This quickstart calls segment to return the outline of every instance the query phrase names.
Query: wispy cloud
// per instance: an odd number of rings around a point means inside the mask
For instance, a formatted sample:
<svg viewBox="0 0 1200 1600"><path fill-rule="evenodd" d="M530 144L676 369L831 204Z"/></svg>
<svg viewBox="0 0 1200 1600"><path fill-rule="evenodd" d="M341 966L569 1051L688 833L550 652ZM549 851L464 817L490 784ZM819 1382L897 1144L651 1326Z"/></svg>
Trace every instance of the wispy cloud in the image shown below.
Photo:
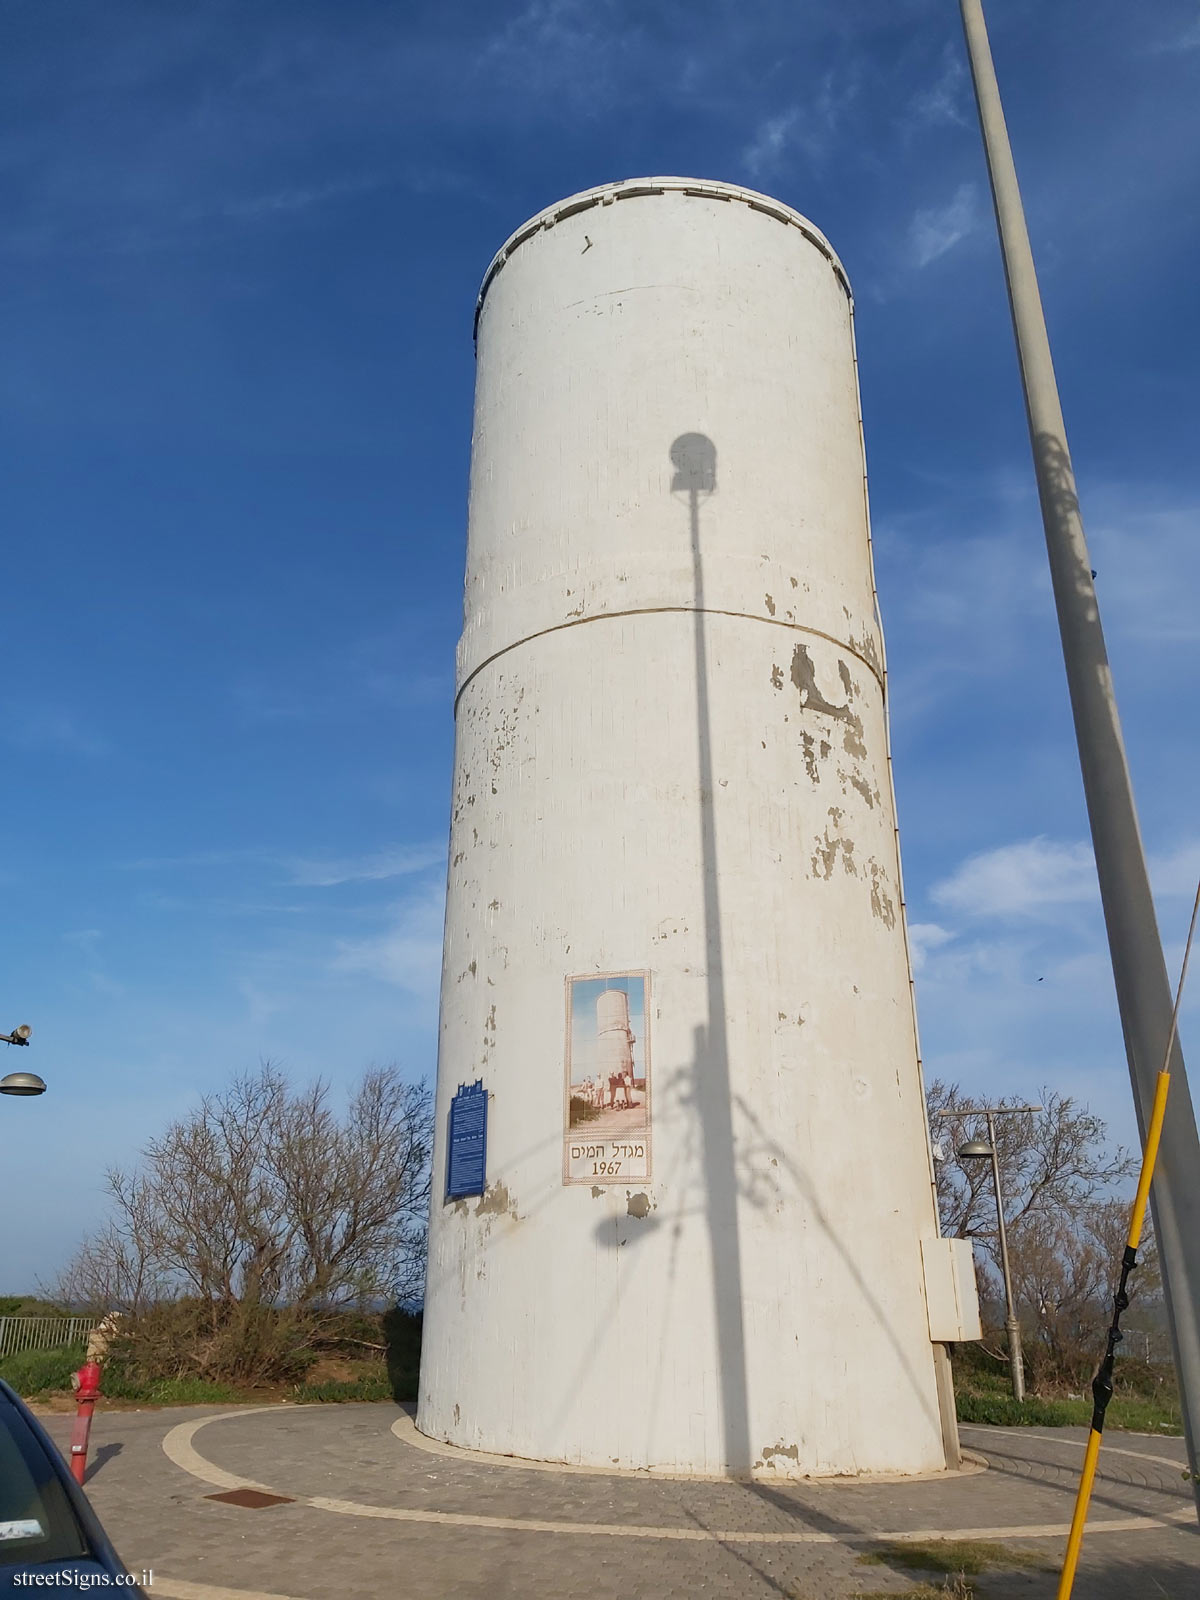
<svg viewBox="0 0 1200 1600"><path fill-rule="evenodd" d="M908 926L908 939L913 971L918 973L925 965L929 954L953 940L955 936L951 931L936 923L913 923Z"/></svg>
<svg viewBox="0 0 1200 1600"><path fill-rule="evenodd" d="M307 211L339 200L369 192L386 186L391 180L381 175L365 175L319 185L282 188L222 204L215 210L217 214L232 219L250 220L275 217ZM198 215L194 220L201 221L208 220Z"/></svg>
<svg viewBox="0 0 1200 1600"><path fill-rule="evenodd" d="M1051 1064L1055 1086L1090 1103L1125 1138L1131 1114L1118 1013L1090 845L1035 836L971 855L929 892L942 918L910 927L922 1032L929 1074L964 1081L983 1092L1021 1092L1038 1088ZM1158 898L1169 971L1178 972L1188 906L1200 868L1200 838L1149 861ZM1184 1012L1200 1010L1200 997L1193 996Z"/></svg>
<svg viewBox="0 0 1200 1600"><path fill-rule="evenodd" d="M68 931L62 934L62 941L76 951L88 985L94 992L112 997L119 997L125 994L125 986L112 978L106 969L101 957L101 947L104 941L104 935L101 929L90 927Z"/></svg>
<svg viewBox="0 0 1200 1600"><path fill-rule="evenodd" d="M395 844L355 857L311 857L289 856L259 849L219 850L202 851L166 857L145 857L119 864L123 869L140 871L183 870L256 864L283 874L281 881L290 887L326 888L349 883L379 882L413 875L442 864L445 859L445 845L439 841L426 841L413 844ZM296 908L278 907L283 911Z"/></svg>
<svg viewBox="0 0 1200 1600"><path fill-rule="evenodd" d="M903 121L907 130L950 125L966 125L967 76L960 48L948 46L944 52L941 72L933 84L916 94L910 101Z"/></svg>
<svg viewBox="0 0 1200 1600"><path fill-rule="evenodd" d="M6 736L11 744L19 749L30 752L62 753L93 757L107 755L112 748L109 740L87 725L73 712L63 707L50 704L10 704L5 707Z"/></svg>
<svg viewBox="0 0 1200 1600"><path fill-rule="evenodd" d="M236 987L244 1002L246 1010L246 1023L253 1028L260 1028L277 1015L288 1010L291 1002L291 995L270 991L249 977L243 976L236 980Z"/></svg>
<svg viewBox="0 0 1200 1600"><path fill-rule="evenodd" d="M919 209L913 217L908 232L908 248L912 263L921 270L948 252L977 228L981 220L977 189L974 183L968 182L960 185L951 200L945 206Z"/></svg>
<svg viewBox="0 0 1200 1600"><path fill-rule="evenodd" d="M777 168L800 123L801 117L800 108L794 107L784 113L771 117L760 123L751 142L743 150L741 160L753 177L759 178Z"/></svg>
<svg viewBox="0 0 1200 1600"><path fill-rule="evenodd" d="M266 859L274 859L255 849L235 849L231 850L212 850L192 852L171 856L141 857L119 862L115 864L122 871L152 871L233 865Z"/></svg>
<svg viewBox="0 0 1200 1600"><path fill-rule="evenodd" d="M333 965L336 972L364 974L381 982L398 987L420 998L432 1001L438 991L440 981L445 905L444 887L439 883L427 885L394 907L390 925L381 933L359 940L340 940Z"/></svg>
<svg viewBox="0 0 1200 1600"><path fill-rule="evenodd" d="M1151 54L1188 54L1200 50L1200 17L1177 33L1157 41L1148 47Z"/></svg>
<svg viewBox="0 0 1200 1600"><path fill-rule="evenodd" d="M754 180L761 181L777 174L798 154L814 167L821 167L829 155L847 108L858 95L857 78L837 79L832 71L824 75L816 97L809 102L793 105L760 121L751 140L741 151L740 162Z"/></svg>
<svg viewBox="0 0 1200 1600"><path fill-rule="evenodd" d="M293 859L282 862L289 875L288 882L294 886L317 887L331 887L346 883L383 881L415 874L442 863L445 858L445 846L440 843L430 842L411 846L392 846L361 857L326 860L316 859Z"/></svg>
<svg viewBox="0 0 1200 1600"><path fill-rule="evenodd" d="M1200 621L1194 600L1200 586L1200 504L1162 505L1153 486L1103 485L1085 490L1084 513L1106 628L1140 642L1193 644L1200 639Z"/></svg>
<svg viewBox="0 0 1200 1600"><path fill-rule="evenodd" d="M975 854L962 863L950 877L934 885L929 894L934 903L972 918L1034 916L1069 905L1089 903L1098 897L1092 848L1083 842L1057 842L1040 836Z"/></svg>
<svg viewBox="0 0 1200 1600"><path fill-rule="evenodd" d="M970 919L1014 919L1053 916L1068 907L1098 903L1098 889L1092 846L1085 841L1056 841L1040 836L982 851L966 859L952 874L932 886L928 897L940 907ZM1147 865L1155 895L1164 898L1194 895L1200 872L1200 839L1192 839L1170 851L1149 855ZM937 924L916 924L910 927L910 939L925 951L939 947L955 936Z"/></svg>
<svg viewBox="0 0 1200 1600"><path fill-rule="evenodd" d="M642 27L626 25L611 0L533 0L482 44L473 64L475 75L491 84L510 85L526 95L571 94L575 114L588 118L609 107L627 67L636 57L642 35Z"/></svg>
<svg viewBox="0 0 1200 1600"><path fill-rule="evenodd" d="M249 723L271 723L336 721L343 725L350 716L375 715L380 707L405 709L441 701L449 705L453 692L453 669L448 657L430 660L422 653L440 618L433 618L428 610L422 615L405 612L397 624L357 638L338 638L311 656L304 676L257 675L234 682L229 689L240 718Z"/></svg>
<svg viewBox="0 0 1200 1600"><path fill-rule="evenodd" d="M1194 840L1183 844L1173 851L1152 856L1149 863L1152 886L1155 894L1161 898L1170 898L1181 896L1192 897L1200 880L1200 840Z"/></svg>

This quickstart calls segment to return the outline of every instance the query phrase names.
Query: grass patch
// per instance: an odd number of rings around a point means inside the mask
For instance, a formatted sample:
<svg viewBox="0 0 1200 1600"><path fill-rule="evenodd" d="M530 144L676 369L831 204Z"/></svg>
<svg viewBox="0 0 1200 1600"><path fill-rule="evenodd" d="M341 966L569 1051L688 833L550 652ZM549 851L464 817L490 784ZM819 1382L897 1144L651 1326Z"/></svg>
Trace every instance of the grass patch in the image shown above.
<svg viewBox="0 0 1200 1600"><path fill-rule="evenodd" d="M291 1378L255 1385L238 1380L179 1375L179 1353L168 1347L158 1368L126 1349L116 1346L105 1363L101 1387L102 1397L113 1401L158 1406L294 1400L299 1403L408 1401L417 1397L422 1317L396 1309L362 1328L351 1327L350 1335L319 1350L307 1350L304 1371L293 1371ZM83 1342L55 1348L23 1351L0 1360L0 1374L22 1397L39 1400L71 1396L71 1379L86 1359Z"/></svg>
<svg viewBox="0 0 1200 1600"><path fill-rule="evenodd" d="M7 1355L0 1363L0 1377L24 1398L31 1398L61 1390L69 1390L72 1376L84 1362L85 1346L81 1343L45 1349L30 1349Z"/></svg>
<svg viewBox="0 0 1200 1600"><path fill-rule="evenodd" d="M31 1316L65 1318L71 1314L61 1306L34 1296L0 1296L0 1316Z"/></svg>
<svg viewBox="0 0 1200 1600"><path fill-rule="evenodd" d="M855 1600L976 1600L977 1591L961 1573L937 1585L922 1583L916 1587L900 1591L869 1591L858 1594Z"/></svg>
<svg viewBox="0 0 1200 1600"><path fill-rule="evenodd" d="M1137 1396L1116 1395L1106 1414L1113 1427L1130 1431L1183 1435L1181 1406L1178 1400L1170 1397L1145 1398Z"/></svg>
<svg viewBox="0 0 1200 1600"><path fill-rule="evenodd" d="M190 1378L149 1380L125 1373L115 1361L105 1366L101 1387L102 1395L109 1398L141 1401L152 1404L220 1403L247 1398L246 1394L229 1385ZM25 1399L39 1398L56 1393L71 1393L71 1379L85 1361L85 1345L77 1345L22 1351L0 1360L0 1376Z"/></svg>
<svg viewBox="0 0 1200 1600"><path fill-rule="evenodd" d="M961 1422L1007 1426L1088 1426L1093 1412L1089 1380L1079 1385L1075 1396L1058 1389L1029 1396L1020 1406L1012 1398L1008 1369L975 1346L958 1346L953 1363L958 1418ZM1182 1434L1182 1415L1172 1369L1126 1358L1117 1363L1115 1393L1106 1413L1109 1427L1153 1434L1174 1435Z"/></svg>
<svg viewBox="0 0 1200 1600"><path fill-rule="evenodd" d="M382 1371L377 1374L349 1380L329 1380L296 1385L295 1396L297 1403L329 1402L371 1402L388 1401L394 1398L392 1385L386 1373Z"/></svg>
<svg viewBox="0 0 1200 1600"><path fill-rule="evenodd" d="M1092 1415L1092 1399L1044 1399L1029 1396L1020 1404L1009 1394L983 1393L969 1391L956 1394L957 1415L960 1422L1009 1426L1089 1426ZM1170 1397L1149 1397L1133 1394L1116 1394L1111 1401L1106 1414L1107 1424L1114 1428L1137 1432L1177 1435L1182 1433L1182 1419L1179 1403Z"/></svg>
<svg viewBox="0 0 1200 1600"><path fill-rule="evenodd" d="M978 1575L993 1567L1003 1567L1049 1571L1058 1569L1041 1552L1016 1548L1004 1544L973 1540L931 1540L926 1542L904 1541L882 1543L859 1556L860 1563L888 1565L902 1569L958 1575Z"/></svg>
<svg viewBox="0 0 1200 1600"><path fill-rule="evenodd" d="M176 1405L239 1402L256 1398L253 1392L228 1384L194 1377L149 1379L130 1376L106 1369L102 1381L102 1393L109 1398L143 1402L154 1405Z"/></svg>
<svg viewBox="0 0 1200 1600"><path fill-rule="evenodd" d="M966 1393L956 1396L956 1408L959 1422L1008 1426L1064 1426L1091 1421L1091 1406L1081 1401L1044 1400L1031 1396L1019 1403L1010 1395Z"/></svg>
<svg viewBox="0 0 1200 1600"><path fill-rule="evenodd" d="M194 1377L149 1378L115 1360L105 1364L101 1387L103 1398L154 1405L215 1404L262 1401L266 1390ZM71 1394L71 1378L83 1363L85 1354L83 1345L44 1350L23 1351L0 1362L0 1376L25 1399L39 1399L55 1394ZM358 1401L376 1402L409 1397L407 1393L397 1396L395 1383L381 1362L376 1370L343 1380L334 1379L298 1384L291 1390L297 1403ZM415 1394L415 1371L403 1388ZM270 1398L279 1393L277 1386L270 1388Z"/></svg>

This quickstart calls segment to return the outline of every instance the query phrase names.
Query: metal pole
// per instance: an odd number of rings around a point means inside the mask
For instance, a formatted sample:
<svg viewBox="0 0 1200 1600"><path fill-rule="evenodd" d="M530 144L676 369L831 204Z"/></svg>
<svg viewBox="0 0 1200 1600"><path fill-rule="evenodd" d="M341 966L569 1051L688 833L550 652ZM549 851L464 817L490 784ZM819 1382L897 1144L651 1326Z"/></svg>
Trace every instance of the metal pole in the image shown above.
<svg viewBox="0 0 1200 1600"><path fill-rule="evenodd" d="M1143 1143L1147 1137L1158 1073L1169 1041L1172 1000L1142 847L1114 693L1032 255L980 0L960 0L1004 263L1083 780L1130 1075ZM1172 1086L1153 1191L1153 1208L1193 1486L1200 1504L1200 1144L1181 1050L1176 1042L1169 1056Z"/></svg>
<svg viewBox="0 0 1200 1600"><path fill-rule="evenodd" d="M997 1212L999 1239L1006 1303L1006 1327L1013 1397L1019 1403L1025 1399L1025 1388L1020 1326L1015 1307L1005 1225L1002 1191L993 1118L990 1111L987 1115L988 1141L990 1147Z"/></svg>

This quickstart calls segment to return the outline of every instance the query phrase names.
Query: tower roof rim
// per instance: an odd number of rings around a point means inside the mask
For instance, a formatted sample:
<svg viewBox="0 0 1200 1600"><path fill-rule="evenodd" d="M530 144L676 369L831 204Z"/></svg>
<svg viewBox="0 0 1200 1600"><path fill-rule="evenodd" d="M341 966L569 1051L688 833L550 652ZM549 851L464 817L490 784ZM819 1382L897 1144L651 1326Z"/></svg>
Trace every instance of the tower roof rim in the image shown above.
<svg viewBox="0 0 1200 1600"><path fill-rule="evenodd" d="M483 276L475 308L474 327L476 335L484 301L492 282L514 252L533 236L582 211L624 199L670 193L740 202L798 230L828 259L853 308L853 296L845 267L824 234L805 216L786 203L764 193L730 182L682 177L660 176L621 180L600 185L565 197L540 211L515 230L496 253Z"/></svg>

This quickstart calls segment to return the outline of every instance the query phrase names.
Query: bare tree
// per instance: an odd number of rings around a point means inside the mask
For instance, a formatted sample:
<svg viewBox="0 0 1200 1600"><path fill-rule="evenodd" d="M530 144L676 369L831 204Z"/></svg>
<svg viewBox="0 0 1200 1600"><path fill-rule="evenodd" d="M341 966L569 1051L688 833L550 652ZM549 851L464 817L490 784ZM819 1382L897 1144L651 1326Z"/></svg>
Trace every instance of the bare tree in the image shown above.
<svg viewBox="0 0 1200 1600"><path fill-rule="evenodd" d="M1036 1350L1050 1376L1079 1381L1095 1367L1103 1348L1103 1331L1111 1316L1113 1292L1129 1226L1129 1202L1117 1199L1091 1200L1071 1217L1040 1212L1027 1216L1020 1229L1015 1253L1010 1252L1014 1281L1014 1292L1024 1321L1036 1330ZM1161 1288L1154 1240L1144 1235L1139 1254L1139 1269L1129 1281L1130 1302L1144 1304L1154 1298Z"/></svg>
<svg viewBox="0 0 1200 1600"><path fill-rule="evenodd" d="M1070 1098L1043 1088L1041 1112L996 1116L993 1126L1003 1194L1014 1294L1034 1375L1050 1382L1082 1383L1100 1355L1128 1225L1129 1203L1114 1192L1138 1170L1138 1158L1123 1148L1109 1148L1104 1121ZM976 1264L985 1298L998 1303L1002 1295L999 1246L991 1163L980 1159L960 1164L954 1154L965 1142L987 1138L986 1121L964 1109L971 1101L956 1086L934 1081L926 1092L933 1138L946 1158L936 1163L938 1202L943 1233L979 1241ZM1151 1301L1160 1289L1153 1239L1147 1236L1139 1253L1141 1265L1130 1286L1140 1302ZM1024 1104L1017 1096L996 1102L999 1106Z"/></svg>
<svg viewBox="0 0 1200 1600"><path fill-rule="evenodd" d="M353 1306L409 1298L419 1291L423 1268L432 1128L430 1097L426 1085L405 1083L395 1068L372 1069L360 1080L344 1118L337 1117L324 1081L293 1091L279 1069L267 1063L256 1074L241 1076L147 1144L136 1172L107 1174L113 1218L83 1243L59 1284L60 1297L138 1315L166 1301L188 1299L203 1308L213 1331L226 1324L234 1307L244 1322L257 1307L309 1318Z"/></svg>
<svg viewBox="0 0 1200 1600"><path fill-rule="evenodd" d="M1041 1112L996 1117L993 1127L1009 1229L1017 1228L1025 1218L1041 1214L1071 1218L1137 1170L1138 1159L1122 1148L1108 1149L1104 1121L1073 1100L1043 1088ZM947 1158L937 1163L937 1190L943 1234L980 1238L999 1259L991 1163L980 1161L962 1165L952 1155L968 1141L987 1139L986 1120L963 1109L971 1102L956 1086L937 1081L928 1086L927 1099L933 1141L942 1146ZM997 1100L998 1107L1023 1105L1019 1096Z"/></svg>

